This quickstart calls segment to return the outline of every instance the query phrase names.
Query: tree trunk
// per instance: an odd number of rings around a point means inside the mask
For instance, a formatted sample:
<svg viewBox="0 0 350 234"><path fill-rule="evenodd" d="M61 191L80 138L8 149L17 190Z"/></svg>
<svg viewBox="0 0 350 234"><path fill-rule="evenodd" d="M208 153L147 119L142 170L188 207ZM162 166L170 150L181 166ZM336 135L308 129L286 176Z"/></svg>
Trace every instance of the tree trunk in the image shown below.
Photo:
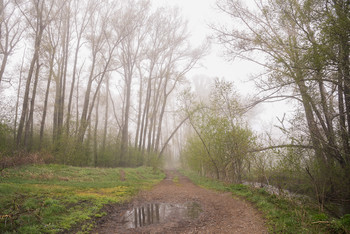
<svg viewBox="0 0 350 234"><path fill-rule="evenodd" d="M312 110L312 107L310 103L310 99L311 99L307 93L307 88L305 85L304 81L298 81L297 84L299 88L299 91L301 95L304 109L309 130L311 138L316 155L319 159L326 164L326 159L324 154L323 153L322 141L324 141L323 138L320 133L316 123L314 117Z"/></svg>
<svg viewBox="0 0 350 234"><path fill-rule="evenodd" d="M168 77L167 76L167 79L164 90L164 98L162 108L161 110L159 119L158 124L158 129L157 136L155 144L155 151L158 151L159 146L160 142L162 126L163 117L165 112L165 106L166 108L168 98L171 93L172 93L176 86L177 82L176 80L173 85L169 91L168 93L166 88L168 81L169 78ZM168 74L166 75L168 76Z"/></svg>
<svg viewBox="0 0 350 234"><path fill-rule="evenodd" d="M107 79L106 84L106 102L105 115L104 130L103 134L102 149L101 151L104 153L105 152L106 142L107 134L108 118L109 99L109 79Z"/></svg>
<svg viewBox="0 0 350 234"><path fill-rule="evenodd" d="M335 24L333 27L337 27L339 31L336 36L338 41L338 89L339 115L340 128L342 140L342 144L344 151L345 156L344 159L348 167L350 164L350 148L349 144L350 128L350 63L349 59L350 49L349 43L350 37L350 31L349 27L345 27L344 23L349 21L349 16L350 6L349 1L333 1L334 7L337 17Z"/></svg>
<svg viewBox="0 0 350 234"><path fill-rule="evenodd" d="M142 103L143 85L142 73L140 68L139 67L140 81L139 91L138 108L138 115L137 122L136 133L134 146L136 150L138 143L138 142L140 131L141 120L142 110Z"/></svg>
<svg viewBox="0 0 350 234"><path fill-rule="evenodd" d="M148 122L148 118L150 105L151 91L152 83L152 79L153 71L155 63L154 64L153 59L150 68L150 70L148 78L147 86L146 97L144 106L143 111L141 124L140 135L139 143L138 147L139 151L144 151L145 139L146 134L147 132Z"/></svg>
<svg viewBox="0 0 350 234"><path fill-rule="evenodd" d="M145 148L145 141L148 125L148 118L150 105L151 89L151 84L152 84L151 80L151 76L149 76L147 88L147 92L145 102L142 119L141 123L141 127L139 143L139 151L141 151L143 152Z"/></svg>
<svg viewBox="0 0 350 234"><path fill-rule="evenodd" d="M40 47L41 46L41 42L43 31L45 27L42 24L42 16L41 14L43 5L41 9L40 13L37 5L37 12L39 15L37 19L37 31L35 40L34 51L33 57L32 57L30 66L27 78L24 96L21 116L18 128L17 137L17 147L20 147L22 143L22 136L24 128L25 122L26 117L28 113L28 108L29 98L30 86L34 70L34 67L37 60L38 60Z"/></svg>
<svg viewBox="0 0 350 234"><path fill-rule="evenodd" d="M154 150L154 144L156 131L157 115L161 100L161 96L162 90L167 90L166 89L167 83L168 81L166 76L165 80L165 84L163 85L163 79L164 81L163 74L160 74L159 80L158 87L157 88L157 83L155 81L154 88L155 92L154 95L153 110L151 116L150 123L150 127L148 137L148 144L147 151L150 152Z"/></svg>
<svg viewBox="0 0 350 234"><path fill-rule="evenodd" d="M55 99L54 106L53 125L53 142L56 142L59 138L60 133L59 124L59 113L61 96L61 92L62 78L61 80L62 74L62 60L58 68L59 74L56 76L55 77L56 84L55 89Z"/></svg>
<svg viewBox="0 0 350 234"><path fill-rule="evenodd" d="M14 129L14 142L16 142L17 138L17 124L18 112L19 102L20 94L22 79L24 63L24 61L25 51L23 54L21 67L20 70L19 85L18 83L17 97L15 111Z"/></svg>
<svg viewBox="0 0 350 234"><path fill-rule="evenodd" d="M128 137L129 117L130 108L131 88L131 77L129 73L127 76L126 74L126 82L125 80L126 90L125 108L124 117L124 122L122 130L121 149L121 153L120 158L121 162L121 166L124 166L125 164L125 157L127 156L128 148Z"/></svg>
<svg viewBox="0 0 350 234"><path fill-rule="evenodd" d="M349 136L347 133L346 122L346 118L344 104L344 90L343 85L344 83L342 75L340 71L338 69L338 98L339 118L340 134L342 141L342 146L344 150L345 156L346 161L349 166L350 162L350 153Z"/></svg>
<svg viewBox="0 0 350 234"><path fill-rule="evenodd" d="M4 7L3 0L0 0L0 38L2 42L2 23L3 23L5 19L4 18ZM0 74L0 85L1 83L2 79L5 69L7 61L8 53L4 52L6 53L3 53L3 59L1 63ZM8 46L8 33L5 33L5 38L6 36L5 43L6 41L5 48L3 51L7 51L6 47Z"/></svg>
<svg viewBox="0 0 350 234"><path fill-rule="evenodd" d="M50 60L49 76L48 78L46 90L44 103L43 112L40 129L40 139L39 148L41 148L43 140L44 131L46 118L47 110L48 99L49 95L50 89L51 80L53 75L54 57L55 57L56 48L53 48L52 54Z"/></svg>
<svg viewBox="0 0 350 234"><path fill-rule="evenodd" d="M26 123L24 136L24 145L26 150L30 151L32 147L33 141L33 131L32 133L33 127L33 123L34 117L33 119L34 111L34 107L36 94L38 81L39 77L40 66L39 61L39 56L36 63L36 68L34 84L32 92L32 95L30 104L30 108L29 117Z"/></svg>
<svg viewBox="0 0 350 234"><path fill-rule="evenodd" d="M165 108L167 103L167 99L168 95L166 94L166 90L164 90L164 98L162 108L160 114L158 123L158 127L157 131L155 144L154 149L157 152L159 148L160 141L161 135L162 125L163 117L165 112Z"/></svg>
<svg viewBox="0 0 350 234"><path fill-rule="evenodd" d="M75 50L73 66L73 70L71 87L68 102L67 112L66 123L66 133L67 137L69 135L70 127L71 111L72 107L73 91L74 93L75 84L77 73L77 66L79 51L80 50L82 34L84 30L86 25L82 24L80 29L79 33L77 32L78 35L77 42ZM86 11L83 18L83 22L84 22L87 15L87 11ZM78 122L75 123L78 124Z"/></svg>
<svg viewBox="0 0 350 234"><path fill-rule="evenodd" d="M87 87L85 94L84 105L83 103L83 108L80 120L80 124L78 136L78 142L82 143L84 138L85 132L88 125L87 118L88 111L90 98L92 85L94 73L95 66L96 60L96 53L94 53L92 59L92 63L89 77Z"/></svg>
<svg viewBox="0 0 350 234"><path fill-rule="evenodd" d="M5 69L7 62L9 54L8 53L4 53L3 56L2 65L1 63L0 72L0 85L1 83Z"/></svg>
<svg viewBox="0 0 350 234"><path fill-rule="evenodd" d="M94 166L97 167L98 161L98 153L97 136L98 129L99 113L100 95L100 91L98 91L97 104L95 108L96 110L95 114L95 118L94 135Z"/></svg>
<svg viewBox="0 0 350 234"><path fill-rule="evenodd" d="M70 13L68 9L68 15L66 21L65 30L65 34L63 46L63 59L64 63L63 66L62 83L61 88L62 88L60 96L59 107L58 121L59 129L59 135L61 135L63 128L64 111L65 97L66 89L67 71L69 55L69 48L70 28Z"/></svg>
<svg viewBox="0 0 350 234"><path fill-rule="evenodd" d="M99 80L95 91L91 102L88 110L87 117L85 113L85 122L90 122L92 113L96 99L98 93L99 94L101 86L105 77L109 66L111 61L113 52L116 47L114 47L110 52L108 60L107 60L102 73L100 76L100 80ZM79 135L84 136L86 129L86 125L81 125L80 131ZM89 88L89 94L91 91L91 89L92 79ZM82 140L79 142L82 142L83 138L79 139ZM88 102L89 104L89 99ZM83 112L84 114L84 109ZM85 108L85 105L84 106Z"/></svg>
<svg viewBox="0 0 350 234"><path fill-rule="evenodd" d="M80 82L80 76L78 76L76 89L76 111L75 122L76 120L75 129L75 134L77 137L78 133L79 125L80 125L79 120L79 90L80 84L79 86Z"/></svg>
<svg viewBox="0 0 350 234"><path fill-rule="evenodd" d="M79 51L80 45L80 38L78 38L77 45L75 51L75 53L73 65L73 73L71 87L68 102L67 112L66 127L66 135L69 135L69 131L71 114L71 110L73 95L74 90L75 86L76 74L77 64ZM78 124L77 122L76 124Z"/></svg>

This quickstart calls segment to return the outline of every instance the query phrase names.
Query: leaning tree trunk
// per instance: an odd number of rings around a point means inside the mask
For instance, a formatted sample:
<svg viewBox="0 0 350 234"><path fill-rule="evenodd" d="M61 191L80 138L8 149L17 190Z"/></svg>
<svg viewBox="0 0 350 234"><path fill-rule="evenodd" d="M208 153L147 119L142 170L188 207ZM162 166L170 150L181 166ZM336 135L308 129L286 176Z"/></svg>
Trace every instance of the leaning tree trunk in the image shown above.
<svg viewBox="0 0 350 234"><path fill-rule="evenodd" d="M78 142L82 143L84 138L85 132L88 125L87 119L88 111L90 100L91 91L94 73L94 71L96 63L96 53L93 53L92 62L90 73L88 81L87 88L85 92L85 96L84 101L83 108L80 120L80 124L78 132Z"/></svg>

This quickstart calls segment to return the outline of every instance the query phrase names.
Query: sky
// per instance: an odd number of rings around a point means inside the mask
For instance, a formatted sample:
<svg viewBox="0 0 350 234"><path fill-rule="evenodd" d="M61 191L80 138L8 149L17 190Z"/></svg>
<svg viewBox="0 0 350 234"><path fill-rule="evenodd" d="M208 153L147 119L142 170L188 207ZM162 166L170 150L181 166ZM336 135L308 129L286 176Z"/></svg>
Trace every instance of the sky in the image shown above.
<svg viewBox="0 0 350 234"><path fill-rule="evenodd" d="M207 57L202 60L199 67L192 70L188 75L189 78L199 76L204 74L209 77L218 77L234 82L235 87L243 97L252 95L258 92L251 78L255 75L263 71L263 68L252 62L237 59L233 61L229 61L223 55L223 46L212 44L210 52ZM151 0L152 6L177 6L183 16L188 22L188 27L191 34L191 40L193 45L198 45L206 39L206 37L211 35L213 31L209 28L208 24L217 22L221 23L225 21L224 16L216 9L216 0ZM253 130L260 134L267 131L273 135L279 136L281 132L272 126L278 124L277 116L281 119L285 112L287 115L292 113L292 106L285 103L271 103L258 106L249 116L249 123ZM244 3L248 5L252 4L253 0L245 0Z"/></svg>

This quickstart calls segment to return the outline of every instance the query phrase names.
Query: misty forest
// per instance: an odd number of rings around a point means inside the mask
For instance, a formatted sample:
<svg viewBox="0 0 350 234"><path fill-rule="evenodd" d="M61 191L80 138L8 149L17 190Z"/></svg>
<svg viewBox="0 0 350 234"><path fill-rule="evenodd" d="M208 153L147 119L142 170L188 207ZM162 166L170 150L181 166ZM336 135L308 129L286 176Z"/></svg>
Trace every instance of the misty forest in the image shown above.
<svg viewBox="0 0 350 234"><path fill-rule="evenodd" d="M165 185L166 179L182 187L200 185L189 189L215 190L219 201L223 190L243 199L231 199L234 205L244 199L260 213L257 224L247 226L242 233L350 233L350 0L257 0L251 1L217 0L214 5L219 17L207 19L210 34L198 41L191 40L191 31L180 7L160 6L153 1L141 0L68 0L64 1L44 0L0 0L0 233L39 233L86 232L103 233L156 232L160 231L186 233L192 230L221 233L212 227L200 226L210 212L206 210L210 195L203 195L203 201L198 198L198 213L188 225L183 223L173 226L162 220L160 210L155 217L152 210L135 209L134 227L107 225L113 212L120 212L118 204L133 204L130 199L137 198L139 191L148 191L154 203L153 190ZM233 73L228 77L209 77L196 73L205 58L211 55L212 48L219 48L221 57L229 62L246 61L259 65L259 72L251 71L252 92L241 94ZM292 111L281 116L272 117L279 122L270 127L275 131L257 131L251 124L255 114L271 103L288 106ZM182 188L178 186L163 195L163 202ZM220 225L227 233L238 231L232 227ZM193 185L186 184L188 177Z"/></svg>

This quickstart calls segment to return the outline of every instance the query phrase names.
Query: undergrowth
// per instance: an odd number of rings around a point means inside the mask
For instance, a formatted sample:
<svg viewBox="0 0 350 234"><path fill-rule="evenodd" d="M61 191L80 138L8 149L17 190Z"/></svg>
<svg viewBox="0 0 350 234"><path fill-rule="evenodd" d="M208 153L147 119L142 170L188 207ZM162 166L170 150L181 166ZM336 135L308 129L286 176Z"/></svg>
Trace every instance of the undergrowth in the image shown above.
<svg viewBox="0 0 350 234"><path fill-rule="evenodd" d="M107 168L85 168L53 164L49 165L30 165L5 169L1 172L0 183L0 227L1 233L11 233L15 232L24 233L51 233L68 232L73 229L88 232L93 228L95 219L106 215L102 208L107 204L116 203L120 203L132 197L135 193L141 189L147 189L164 178L164 174L147 167L115 169ZM120 179L121 170L125 174L123 180Z"/></svg>
<svg viewBox="0 0 350 234"><path fill-rule="evenodd" d="M180 171L184 174L196 184L202 187L219 191L232 192L233 196L239 197L249 201L250 202L261 211L265 220L270 233L346 233L350 233L350 214L346 215L340 219L337 219L319 211L312 203L295 198L296 199L290 199L286 197L269 194L264 188L257 189L241 184L226 184L220 181L199 176L195 173L187 171Z"/></svg>

